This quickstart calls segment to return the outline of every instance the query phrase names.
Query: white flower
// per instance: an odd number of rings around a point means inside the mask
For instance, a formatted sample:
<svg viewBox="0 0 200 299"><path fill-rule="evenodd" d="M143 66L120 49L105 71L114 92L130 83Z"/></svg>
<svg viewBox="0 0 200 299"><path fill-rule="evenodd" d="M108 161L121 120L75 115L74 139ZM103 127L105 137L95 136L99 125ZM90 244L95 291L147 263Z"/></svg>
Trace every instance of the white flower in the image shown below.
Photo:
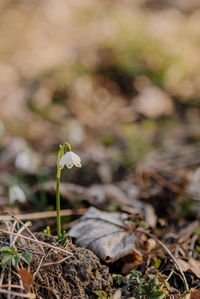
<svg viewBox="0 0 200 299"><path fill-rule="evenodd" d="M15 201L18 201L22 203L26 202L26 197L24 191L17 185L12 185L9 190L9 202L11 205L15 203Z"/></svg>
<svg viewBox="0 0 200 299"><path fill-rule="evenodd" d="M16 157L15 162L15 166L20 169L23 170L29 170L31 167L33 163L32 162L30 155L27 151L23 151L19 153L18 154Z"/></svg>
<svg viewBox="0 0 200 299"><path fill-rule="evenodd" d="M64 166L65 165L70 169L75 165L77 167L81 167L81 161L80 157L76 154L70 151L66 153L63 156L60 160L60 164L61 170Z"/></svg>

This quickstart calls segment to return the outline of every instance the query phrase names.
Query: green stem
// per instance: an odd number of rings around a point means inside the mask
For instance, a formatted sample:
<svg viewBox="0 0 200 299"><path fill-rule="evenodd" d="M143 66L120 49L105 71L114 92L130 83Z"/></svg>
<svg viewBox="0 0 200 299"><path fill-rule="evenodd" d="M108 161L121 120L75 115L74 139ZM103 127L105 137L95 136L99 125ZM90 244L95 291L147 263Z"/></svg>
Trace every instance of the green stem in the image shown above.
<svg viewBox="0 0 200 299"><path fill-rule="evenodd" d="M60 211L60 189L59 191L60 187L59 189L60 185L60 176L57 176L57 181L56 196L56 202L57 218L57 233L59 240L61 237L61 226Z"/></svg>
<svg viewBox="0 0 200 299"><path fill-rule="evenodd" d="M69 152L71 152L71 147L69 143L67 142L66 141L63 145L63 148L66 147L66 151Z"/></svg>
<svg viewBox="0 0 200 299"><path fill-rule="evenodd" d="M60 147L58 151L57 158L57 179L56 196L56 201L57 219L57 234L59 239L61 239L62 236L61 231L61 227L60 210L60 181L61 171L60 164L60 160L64 154L64 149L66 146L66 151L69 152L71 151L71 147L69 143L66 142L62 145L64 146L60 145Z"/></svg>

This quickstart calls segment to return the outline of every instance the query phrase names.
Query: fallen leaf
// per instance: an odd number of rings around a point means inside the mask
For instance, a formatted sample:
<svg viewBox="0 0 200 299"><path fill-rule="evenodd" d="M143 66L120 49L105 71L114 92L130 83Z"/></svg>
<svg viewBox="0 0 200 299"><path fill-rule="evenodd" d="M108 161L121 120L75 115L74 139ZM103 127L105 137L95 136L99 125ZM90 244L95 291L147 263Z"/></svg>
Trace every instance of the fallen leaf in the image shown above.
<svg viewBox="0 0 200 299"><path fill-rule="evenodd" d="M34 281L33 277L27 270L23 269L20 268L19 270L21 281L22 279L23 286L27 294L30 290L30 288Z"/></svg>
<svg viewBox="0 0 200 299"><path fill-rule="evenodd" d="M139 240L135 234L130 230L125 222L127 218L128 214L116 213L110 213L101 211L91 206L84 215L80 219L78 223L72 227L68 234L76 239L76 244L87 248L91 250L104 261L109 262L114 262L124 257L135 253L137 257L142 255L136 248Z"/></svg>
<svg viewBox="0 0 200 299"><path fill-rule="evenodd" d="M125 256L122 260L123 263L121 273L124 275L128 275L126 274L130 273L130 271L134 269L135 265L141 264L142 262L142 257L140 253L138 255L138 251L133 252L132 254Z"/></svg>
<svg viewBox="0 0 200 299"><path fill-rule="evenodd" d="M155 213L155 211L152 205L148 204L146 204L144 208L145 216L145 221L149 226L154 227L156 226L157 221L157 217Z"/></svg>
<svg viewBox="0 0 200 299"><path fill-rule="evenodd" d="M193 299L199 299L200 297L200 290L193 288L192 288L190 293L190 297L188 298Z"/></svg>
<svg viewBox="0 0 200 299"><path fill-rule="evenodd" d="M193 272L199 279L200 277L200 261L198 260L192 259L194 258L189 258L188 261L185 261L181 259L177 259L179 264L184 272L188 272L186 271Z"/></svg>
<svg viewBox="0 0 200 299"><path fill-rule="evenodd" d="M113 297L111 298L116 299L120 299L122 294L122 293L121 289L117 289L113 295Z"/></svg>
<svg viewBox="0 0 200 299"><path fill-rule="evenodd" d="M112 184L109 184L105 185L105 191L106 201L110 202L108 203L126 204L131 204L131 201L122 190L118 187Z"/></svg>

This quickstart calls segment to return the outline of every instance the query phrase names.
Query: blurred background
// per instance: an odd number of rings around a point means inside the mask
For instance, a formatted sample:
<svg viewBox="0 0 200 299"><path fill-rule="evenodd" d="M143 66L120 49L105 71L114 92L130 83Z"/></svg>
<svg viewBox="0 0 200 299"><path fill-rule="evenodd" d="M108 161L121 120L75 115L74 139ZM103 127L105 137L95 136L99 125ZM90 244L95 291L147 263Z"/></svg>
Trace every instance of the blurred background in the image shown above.
<svg viewBox="0 0 200 299"><path fill-rule="evenodd" d="M82 169L63 170L62 208L74 208L92 205L108 210L120 210L137 209L143 211L151 205L151 217L165 218L174 223L199 218L197 207L200 197L200 55L200 2L196 0L126 0L122 1L74 0L45 1L31 0L0 0L0 7L0 208L17 213L55 209L56 156L59 145L67 141L72 145L72 150L82 157Z"/></svg>

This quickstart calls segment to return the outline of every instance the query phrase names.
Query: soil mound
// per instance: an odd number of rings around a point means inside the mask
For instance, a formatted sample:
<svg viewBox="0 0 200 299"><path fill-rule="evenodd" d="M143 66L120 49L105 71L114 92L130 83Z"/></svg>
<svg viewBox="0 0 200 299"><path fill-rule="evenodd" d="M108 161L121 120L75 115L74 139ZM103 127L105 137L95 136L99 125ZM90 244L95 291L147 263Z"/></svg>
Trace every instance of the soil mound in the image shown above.
<svg viewBox="0 0 200 299"><path fill-rule="evenodd" d="M45 256L38 272L35 276L33 290L36 295L36 298L60 298L87 299L97 298L93 291L102 290L109 293L112 289L112 278L107 267L101 265L97 256L92 252L90 250L78 247L69 242L66 249L74 255L67 257L61 252L57 252L51 249L43 247L45 251ZM40 263L41 257L38 258L36 254L32 260L30 272L32 273L36 273ZM51 244L55 244L55 240L52 236L47 242ZM24 239L19 241L25 243ZM28 247L26 242L26 247Z"/></svg>

